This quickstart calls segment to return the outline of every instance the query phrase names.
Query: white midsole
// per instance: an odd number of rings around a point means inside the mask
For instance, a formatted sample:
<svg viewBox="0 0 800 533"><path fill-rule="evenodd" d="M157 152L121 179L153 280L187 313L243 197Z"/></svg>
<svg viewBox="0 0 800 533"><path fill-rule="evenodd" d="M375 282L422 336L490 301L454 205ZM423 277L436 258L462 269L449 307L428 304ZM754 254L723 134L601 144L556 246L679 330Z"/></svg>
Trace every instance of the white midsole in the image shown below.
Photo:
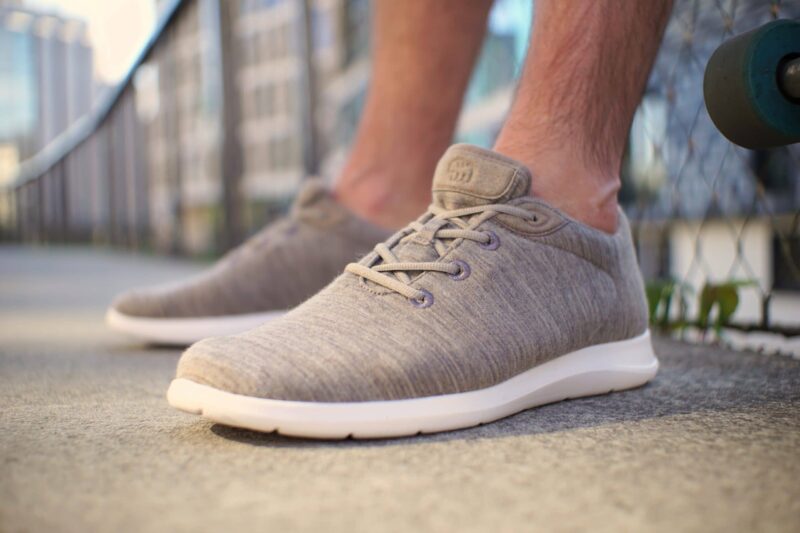
<svg viewBox="0 0 800 533"><path fill-rule="evenodd" d="M284 315L287 311L273 311L257 313L191 318L151 318L131 316L121 313L114 309L108 309L106 316L106 322L112 329L138 338L148 342L175 345L187 345L209 337L237 334Z"/></svg>
<svg viewBox="0 0 800 533"><path fill-rule="evenodd" d="M592 346L566 354L524 372L495 386L468 392L403 400L358 402L326 403L274 400L233 394L185 379L173 379L167 394L169 403L176 408L203 416L221 424L268 432L276 431L288 435L316 438L381 438L451 430L493 421L532 407L566 399L599 394L641 386L655 376L659 363L653 351L649 331L628 340Z"/></svg>

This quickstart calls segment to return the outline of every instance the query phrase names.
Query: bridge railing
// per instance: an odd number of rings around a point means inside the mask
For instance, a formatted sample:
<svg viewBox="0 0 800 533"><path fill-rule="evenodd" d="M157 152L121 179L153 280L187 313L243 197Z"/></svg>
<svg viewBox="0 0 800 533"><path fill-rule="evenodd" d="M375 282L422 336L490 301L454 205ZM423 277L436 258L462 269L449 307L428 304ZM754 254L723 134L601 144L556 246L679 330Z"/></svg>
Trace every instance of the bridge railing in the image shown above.
<svg viewBox="0 0 800 533"><path fill-rule="evenodd" d="M147 219L143 184L146 170L143 166L141 130L135 114L134 79L141 66L154 54L160 53L159 47L173 27L173 23L188 3L183 0L172 0L165 5L156 28L141 49L130 69L117 86L109 90L89 113L83 116L31 158L21 163L15 175L1 192L3 209L2 232L3 238L24 241L44 242L85 240L116 243L137 246L146 241Z"/></svg>

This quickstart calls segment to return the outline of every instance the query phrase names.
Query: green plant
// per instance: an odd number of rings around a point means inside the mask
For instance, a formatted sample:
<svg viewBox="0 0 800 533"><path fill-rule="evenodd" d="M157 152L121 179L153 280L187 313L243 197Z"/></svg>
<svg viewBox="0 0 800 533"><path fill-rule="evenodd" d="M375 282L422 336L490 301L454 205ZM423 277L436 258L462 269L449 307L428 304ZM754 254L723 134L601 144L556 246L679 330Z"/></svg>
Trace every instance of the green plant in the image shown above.
<svg viewBox="0 0 800 533"><path fill-rule="evenodd" d="M650 323L657 328L663 331L669 331L687 326L687 319L688 295L694 292L693 288L687 284L670 279L650 282L646 285L646 293L649 311ZM672 319L672 310L673 302L677 302L678 308L677 319Z"/></svg>
<svg viewBox="0 0 800 533"><path fill-rule="evenodd" d="M756 286L756 282L752 280L734 280L718 284L706 283L699 295L697 325L705 332L712 326L718 336L723 328L728 325L739 304L739 290L744 287ZM716 311L713 324L711 322L713 312Z"/></svg>

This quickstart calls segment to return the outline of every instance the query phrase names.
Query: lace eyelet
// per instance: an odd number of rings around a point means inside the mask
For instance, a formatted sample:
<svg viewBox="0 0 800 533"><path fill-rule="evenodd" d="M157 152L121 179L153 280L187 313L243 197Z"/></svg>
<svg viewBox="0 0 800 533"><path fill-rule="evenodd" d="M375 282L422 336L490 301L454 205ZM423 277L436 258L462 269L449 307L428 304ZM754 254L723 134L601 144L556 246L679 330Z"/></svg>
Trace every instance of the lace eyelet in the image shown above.
<svg viewBox="0 0 800 533"><path fill-rule="evenodd" d="M428 291L424 289L419 289L422 294L422 298L412 298L408 300L413 306L421 309L429 307L434 304L434 298L432 294Z"/></svg>
<svg viewBox="0 0 800 533"><path fill-rule="evenodd" d="M479 243L480 247L487 250L496 250L500 244L500 240L496 233L492 231L486 231L485 234L491 239L486 243Z"/></svg>
<svg viewBox="0 0 800 533"><path fill-rule="evenodd" d="M460 260L455 260L451 263L459 267L459 271L454 274L448 274L451 279L458 281L466 279L471 273L471 269L469 265L465 262Z"/></svg>

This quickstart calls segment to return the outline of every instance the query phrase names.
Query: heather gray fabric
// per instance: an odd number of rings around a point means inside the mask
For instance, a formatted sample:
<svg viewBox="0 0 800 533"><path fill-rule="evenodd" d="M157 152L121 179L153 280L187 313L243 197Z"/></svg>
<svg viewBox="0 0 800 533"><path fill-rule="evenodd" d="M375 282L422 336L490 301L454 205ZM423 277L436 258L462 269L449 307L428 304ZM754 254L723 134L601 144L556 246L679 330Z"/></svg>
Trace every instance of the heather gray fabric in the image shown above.
<svg viewBox="0 0 800 533"><path fill-rule="evenodd" d="M288 216L266 227L242 245L225 256L211 269L195 278L161 286L130 291L117 298L112 305L116 311L130 316L158 318L185 318L208 317L291 309L317 292L337 276L348 262L356 260L368 252L377 241L385 239L390 233L355 216L335 201L322 185L313 179L301 190Z"/></svg>
<svg viewBox="0 0 800 533"><path fill-rule="evenodd" d="M271 399L326 402L393 400L463 392L492 386L555 357L587 346L630 338L643 333L647 327L646 303L627 221L621 213L618 231L613 236L583 225L541 201L527 195L531 174L521 165L496 153L458 144L450 148L437 167L433 186L435 206L440 210L500 203L520 207L535 215L524 219L510 214L471 214L469 225L482 232L495 232L500 244L492 251L473 239L445 240L445 253L440 257L433 244L439 231L453 226L429 212L418 220L424 231L403 230L385 242L399 262L464 261L470 267L470 275L459 281L442 272L408 273L411 287L431 293L434 304L420 309L398 292L348 272L340 276L333 283L284 317L239 335L207 339L192 346L179 361L177 376L233 393ZM384 262L373 252L359 262L364 266L376 266Z"/></svg>

